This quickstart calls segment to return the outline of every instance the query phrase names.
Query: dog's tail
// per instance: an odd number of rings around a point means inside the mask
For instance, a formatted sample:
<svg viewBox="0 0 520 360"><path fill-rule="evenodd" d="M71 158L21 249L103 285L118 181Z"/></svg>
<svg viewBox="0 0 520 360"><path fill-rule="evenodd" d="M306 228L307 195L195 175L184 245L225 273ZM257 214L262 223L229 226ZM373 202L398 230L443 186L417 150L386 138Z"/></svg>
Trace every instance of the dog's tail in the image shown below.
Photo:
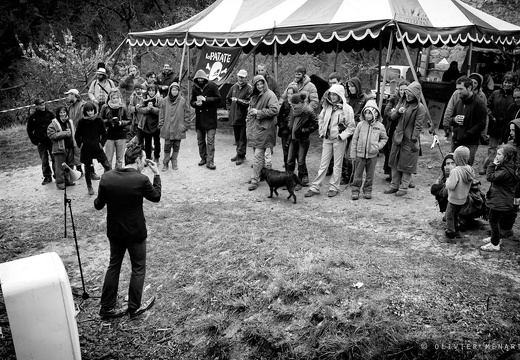
<svg viewBox="0 0 520 360"><path fill-rule="evenodd" d="M303 185L299 177L294 173L292 174L293 176L294 181L296 184Z"/></svg>

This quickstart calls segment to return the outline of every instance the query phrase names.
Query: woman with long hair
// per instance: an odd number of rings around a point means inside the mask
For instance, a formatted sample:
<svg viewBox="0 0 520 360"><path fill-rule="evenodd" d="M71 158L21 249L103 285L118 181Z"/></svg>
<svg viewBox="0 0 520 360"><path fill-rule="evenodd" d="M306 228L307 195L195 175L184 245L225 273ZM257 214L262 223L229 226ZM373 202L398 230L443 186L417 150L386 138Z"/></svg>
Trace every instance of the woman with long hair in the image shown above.
<svg viewBox="0 0 520 360"><path fill-rule="evenodd" d="M52 152L54 159L54 171L56 178L56 185L59 190L64 190L66 186L71 186L76 184L71 182L67 173L63 171L63 162L72 167L74 164L74 127L72 122L69 118L68 112L66 106L61 106L56 109L54 120L52 120L47 129L47 134L52 143Z"/></svg>
<svg viewBox="0 0 520 360"><path fill-rule="evenodd" d="M124 103L123 103L121 95L118 89L112 89L109 93L108 97L100 112L100 116L104 123L107 129L107 141L105 145L105 151L110 167L112 164L114 153L116 154L116 168L122 168L126 146L126 128L131 122L128 115L127 109Z"/></svg>

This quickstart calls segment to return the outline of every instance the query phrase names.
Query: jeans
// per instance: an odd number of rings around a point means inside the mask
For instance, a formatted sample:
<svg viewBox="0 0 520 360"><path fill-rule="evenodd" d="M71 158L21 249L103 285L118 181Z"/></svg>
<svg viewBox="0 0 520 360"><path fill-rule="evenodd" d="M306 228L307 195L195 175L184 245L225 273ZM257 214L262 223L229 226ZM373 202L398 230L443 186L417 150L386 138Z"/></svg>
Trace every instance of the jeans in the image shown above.
<svg viewBox="0 0 520 360"><path fill-rule="evenodd" d="M215 139L216 129L196 129L199 152L201 159L205 160L209 163L214 163L215 145Z"/></svg>
<svg viewBox="0 0 520 360"><path fill-rule="evenodd" d="M282 135L281 137L281 141L283 153L284 163L284 168L287 169L288 150L289 148L289 135Z"/></svg>
<svg viewBox="0 0 520 360"><path fill-rule="evenodd" d="M470 156L468 161L468 165L472 166L474 162L476 151L477 153L478 145L462 145L466 147L470 150ZM452 143L452 145L451 152L453 153L458 146L462 146L457 144Z"/></svg>
<svg viewBox="0 0 520 360"><path fill-rule="evenodd" d="M287 166L287 171L294 173L296 160L298 163L298 176L300 179L304 176L308 176L308 171L306 165L306 158L310 144L310 140L308 138L298 140L294 139L290 141L288 153Z"/></svg>
<svg viewBox="0 0 520 360"><path fill-rule="evenodd" d="M260 173L265 164L265 155L266 149L264 148L253 148L254 152L253 173L251 180L252 185L253 184L258 184L260 180Z"/></svg>
<svg viewBox="0 0 520 360"><path fill-rule="evenodd" d="M146 267L146 240L138 242L128 242L128 239L122 240L109 239L110 243L110 260L103 285L100 304L102 308L109 309L116 306L119 279L121 267L125 253L128 249L132 269L129 287L128 298L128 311L136 311L141 305L142 295L145 277Z"/></svg>
<svg viewBox="0 0 520 360"><path fill-rule="evenodd" d="M163 165L167 165L170 160L171 158L172 160L172 155L171 153L173 148L173 153L178 153L180 149L181 140L175 140L165 139L164 146L164 152Z"/></svg>
<svg viewBox="0 0 520 360"><path fill-rule="evenodd" d="M41 160L42 166L42 173L45 178L49 177L49 178L53 176L52 170L54 168L54 158L52 154L52 143L45 145L41 143L37 145L38 152ZM52 169L51 167L49 163L49 160L52 164Z"/></svg>
<svg viewBox="0 0 520 360"><path fill-rule="evenodd" d="M150 133L143 132L143 139L145 152L148 159L153 159L151 158L152 146L152 141L153 139L154 147L154 159L159 159L160 157L161 148L160 137L160 130L156 130L156 132L152 134Z"/></svg>
<svg viewBox="0 0 520 360"><path fill-rule="evenodd" d="M243 159L246 155L247 142L246 131L246 126L245 124L243 125L233 125L235 144L236 142L236 152L238 157Z"/></svg>
<svg viewBox="0 0 520 360"><path fill-rule="evenodd" d="M449 201L447 206L446 213L446 223L447 231L451 233L455 232L458 228L458 220L459 214L463 206L464 205L457 205L453 204Z"/></svg>
<svg viewBox="0 0 520 360"><path fill-rule="evenodd" d="M504 217L506 216L508 212L504 211L499 211L491 209L489 209L489 222L491 233L491 243L494 245L499 245L501 237L500 230L501 232L501 226L500 226L502 222Z"/></svg>
<svg viewBox="0 0 520 360"><path fill-rule="evenodd" d="M123 166L125 150L126 150L126 140L124 139L110 140L110 139L106 141L105 147L105 151L109 165L112 167L113 161L114 151L116 155L116 168L122 168Z"/></svg>
<svg viewBox="0 0 520 360"><path fill-rule="evenodd" d="M319 193L321 184L326 176L327 171L331 158L334 157L333 173L329 181L330 186L330 190L340 191L339 189L341 178L341 173L343 158L345 153L346 141L331 140L325 139L323 141L321 158L318 173L311 185L309 189Z"/></svg>
<svg viewBox="0 0 520 360"><path fill-rule="evenodd" d="M371 194L372 192L374 174L377 161L377 157L371 158L364 158L356 157L354 167L354 179L352 185L352 193L359 193L362 183L363 185L363 193L366 194ZM365 180L363 184L363 172L365 172Z"/></svg>
<svg viewBox="0 0 520 360"><path fill-rule="evenodd" d="M394 167L392 168L391 169L391 177L392 177L391 181L390 188L395 189L399 189L403 191L407 191L410 183L412 174L410 173L403 172L399 171Z"/></svg>

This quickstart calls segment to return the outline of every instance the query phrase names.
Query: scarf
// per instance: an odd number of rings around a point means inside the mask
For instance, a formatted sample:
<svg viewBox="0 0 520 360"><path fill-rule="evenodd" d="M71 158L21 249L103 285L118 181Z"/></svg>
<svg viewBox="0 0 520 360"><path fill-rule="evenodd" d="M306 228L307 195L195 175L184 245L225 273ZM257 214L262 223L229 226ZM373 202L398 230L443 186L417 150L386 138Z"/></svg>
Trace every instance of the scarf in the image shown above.
<svg viewBox="0 0 520 360"><path fill-rule="evenodd" d="M96 119L98 115L96 112L95 114L89 117L90 116L85 115L84 114L83 119L88 120L90 120L91 121Z"/></svg>
<svg viewBox="0 0 520 360"><path fill-rule="evenodd" d="M111 97L108 102L108 106L112 109L116 110L122 107L123 105L121 98L120 98L118 102L115 102Z"/></svg>

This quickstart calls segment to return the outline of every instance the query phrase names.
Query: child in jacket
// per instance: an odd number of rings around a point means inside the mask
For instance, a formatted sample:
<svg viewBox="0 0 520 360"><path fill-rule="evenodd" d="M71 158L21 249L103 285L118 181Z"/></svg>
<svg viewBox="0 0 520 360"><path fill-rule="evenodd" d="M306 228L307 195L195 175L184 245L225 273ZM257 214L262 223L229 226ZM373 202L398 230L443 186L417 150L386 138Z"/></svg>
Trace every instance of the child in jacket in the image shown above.
<svg viewBox="0 0 520 360"><path fill-rule="evenodd" d="M458 146L454 152L455 168L451 171L447 180L446 181L446 188L448 191L448 203L446 211L446 224L447 228L445 232L446 236L451 239L461 237L458 227L457 221L461 210L466 202L472 182L475 177L473 169L468 163L470 156L470 150L464 146Z"/></svg>
<svg viewBox="0 0 520 360"><path fill-rule="evenodd" d="M484 239L488 243L479 248L484 251L500 251L501 229L500 225L504 217L510 213L515 204L515 188L519 180L516 170L516 161L517 155L515 147L509 144L499 146L493 163L490 163L487 168L486 177L491 184L490 188L486 196L487 197L489 212L489 221L491 232L491 237Z"/></svg>
<svg viewBox="0 0 520 360"><path fill-rule="evenodd" d="M352 140L350 151L350 156L354 161L354 179L352 185L352 200L358 200L361 186L363 182L363 174L365 171L365 181L363 185L363 191L365 199L371 199L373 182L378 153L384 147L388 140L388 138L385 127L382 123L380 113L374 100L369 100L363 108L360 118L361 121L357 124Z"/></svg>

